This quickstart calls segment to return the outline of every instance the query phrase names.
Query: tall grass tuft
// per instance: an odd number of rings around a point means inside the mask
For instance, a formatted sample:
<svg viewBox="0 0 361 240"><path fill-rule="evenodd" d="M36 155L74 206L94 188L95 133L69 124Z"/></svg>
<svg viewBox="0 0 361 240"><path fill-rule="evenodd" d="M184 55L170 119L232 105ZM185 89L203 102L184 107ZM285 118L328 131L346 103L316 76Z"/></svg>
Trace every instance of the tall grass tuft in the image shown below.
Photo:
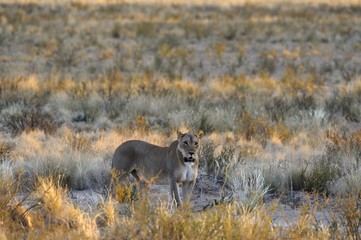
<svg viewBox="0 0 361 240"><path fill-rule="evenodd" d="M242 165L232 167L228 172L226 180L226 185L231 189L234 199L241 204L247 209L252 209L262 204L266 195L269 191L269 186L266 185L264 177L262 172L260 169L250 170L244 170Z"/></svg>

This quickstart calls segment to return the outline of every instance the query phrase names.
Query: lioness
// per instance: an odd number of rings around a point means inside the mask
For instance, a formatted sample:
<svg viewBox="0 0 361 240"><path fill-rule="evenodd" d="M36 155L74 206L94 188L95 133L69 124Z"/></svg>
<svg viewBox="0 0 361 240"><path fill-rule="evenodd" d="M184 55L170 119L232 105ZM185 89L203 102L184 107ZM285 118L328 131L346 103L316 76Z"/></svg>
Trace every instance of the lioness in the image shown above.
<svg viewBox="0 0 361 240"><path fill-rule="evenodd" d="M183 202L189 202L192 191L194 186L198 171L199 160L200 140L203 134L201 131L199 134L188 133L184 134L178 131L178 139L171 143L169 147L161 147L142 141L136 140L132 140L122 143L115 151L112 160L112 168L116 170L119 173L132 174L136 180L140 181L144 180L143 176L148 179L153 178L160 178L168 177L170 188L170 193L172 197L176 202L177 206L180 206L180 200L178 187L178 183L182 183Z"/></svg>

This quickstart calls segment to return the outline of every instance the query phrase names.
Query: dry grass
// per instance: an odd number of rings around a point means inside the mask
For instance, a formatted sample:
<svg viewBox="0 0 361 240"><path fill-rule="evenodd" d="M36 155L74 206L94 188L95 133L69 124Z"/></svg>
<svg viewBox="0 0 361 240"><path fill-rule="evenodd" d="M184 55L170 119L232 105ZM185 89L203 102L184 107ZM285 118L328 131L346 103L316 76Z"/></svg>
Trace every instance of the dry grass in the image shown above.
<svg viewBox="0 0 361 240"><path fill-rule="evenodd" d="M337 214L331 215L330 219L334 224L330 228L322 225L315 220L315 209L308 202L300 208L298 220L292 225L286 228L274 224L273 214L276 209L274 205L268 210L263 207L254 209L246 208L243 204L235 203L223 204L196 214L190 211L189 207L185 207L174 212L164 205L155 206L150 204L149 200L145 195L134 202L120 203L111 198L104 201L91 213L83 212L69 201L68 191L58 185L56 179L39 179L35 190L17 202L13 200L18 188L13 182L2 181L1 188L2 194L0 200L3 207L0 212L1 235L4 239L17 237L33 239L37 238L64 237L71 239L107 239L116 236L125 239L152 239L156 238L167 239L197 238L206 239L232 239L237 238L252 239L256 237L262 239L288 238L317 239L341 238L346 237L358 240L359 234L358 229L360 225L359 202L358 198L348 198L342 201Z"/></svg>
<svg viewBox="0 0 361 240"><path fill-rule="evenodd" d="M200 0L196 2L159 0L150 2L104 1L59 1L55 4L38 4L46 1L2 1L0 5L0 173L1 180L0 209L0 239L29 238L106 239L120 236L124 238L184 238L261 239L290 238L319 239L359 239L360 215L358 210L361 191L360 141L361 103L360 39L361 26L360 1L296 1L288 5L281 0L267 1L214 1ZM133 187L118 186L113 196L109 195L111 179L110 162L114 148L128 139L140 139L164 146L174 140L176 129L205 132L200 171L223 190L218 198L210 209L195 213L189 208L174 210L165 202L150 203L152 198L148 193L138 195ZM319 224L315 216L314 204L303 204L298 220L287 226L275 226L272 209L265 202L266 198L292 195L296 191L324 194L340 209L326 225ZM73 203L72 191L85 189L102 192L102 199L87 210Z"/></svg>

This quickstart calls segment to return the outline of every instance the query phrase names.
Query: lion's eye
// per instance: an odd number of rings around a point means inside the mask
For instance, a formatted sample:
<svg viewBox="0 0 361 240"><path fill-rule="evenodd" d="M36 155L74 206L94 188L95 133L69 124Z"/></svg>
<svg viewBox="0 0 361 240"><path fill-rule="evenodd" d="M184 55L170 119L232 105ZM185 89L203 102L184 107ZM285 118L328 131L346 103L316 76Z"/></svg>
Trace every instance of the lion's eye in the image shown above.
<svg viewBox="0 0 361 240"><path fill-rule="evenodd" d="M197 146L198 146L198 142L195 142L194 145Z"/></svg>
<svg viewBox="0 0 361 240"><path fill-rule="evenodd" d="M183 144L188 145L188 142L184 141Z"/></svg>

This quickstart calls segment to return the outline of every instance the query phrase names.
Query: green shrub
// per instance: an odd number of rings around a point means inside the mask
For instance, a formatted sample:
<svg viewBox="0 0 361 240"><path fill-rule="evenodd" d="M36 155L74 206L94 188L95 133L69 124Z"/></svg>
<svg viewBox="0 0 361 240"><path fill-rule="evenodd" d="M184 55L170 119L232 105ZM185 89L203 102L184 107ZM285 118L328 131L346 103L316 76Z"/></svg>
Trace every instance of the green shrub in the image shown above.
<svg viewBox="0 0 361 240"><path fill-rule="evenodd" d="M336 181L340 177L341 171L340 166L335 162L333 162L333 159L328 159L324 156L320 159L315 158L311 160L311 163L300 163L297 169L292 169L289 178L289 182L288 184L292 190L297 191L301 191L323 193L330 194L329 188L331 183Z"/></svg>
<svg viewBox="0 0 361 240"><path fill-rule="evenodd" d="M321 161L315 164L315 165L306 176L304 183L304 187L305 188L301 189L309 192L329 193L329 189L330 183L336 180L337 180L340 175L340 171L339 166L326 160L321 160Z"/></svg>

